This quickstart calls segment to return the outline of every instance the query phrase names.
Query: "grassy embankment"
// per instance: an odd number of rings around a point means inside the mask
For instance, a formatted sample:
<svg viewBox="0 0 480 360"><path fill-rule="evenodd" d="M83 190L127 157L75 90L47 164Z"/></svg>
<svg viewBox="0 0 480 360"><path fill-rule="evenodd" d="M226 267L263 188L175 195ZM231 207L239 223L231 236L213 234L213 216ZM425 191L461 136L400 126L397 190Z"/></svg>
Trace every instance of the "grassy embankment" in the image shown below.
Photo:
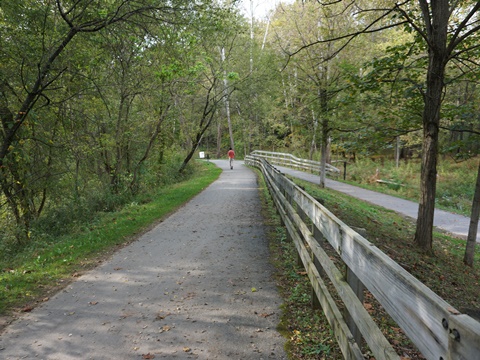
<svg viewBox="0 0 480 360"><path fill-rule="evenodd" d="M480 254L477 249L475 260L477 268L473 269L464 266L462 261L466 242L438 232L434 233L434 256L427 256L413 246L415 222L390 211L350 197L332 190L322 189L308 182L293 180L320 201L347 225L364 228L368 234L367 238L389 256L458 310L479 316L480 312ZM278 280L284 299L284 317L280 327L289 340L287 346L293 359L342 359L341 355L332 332L321 310L311 310L311 288L303 270L298 267L296 251L292 243L287 241L284 228L279 226L279 221L265 190L263 194L267 220L270 225L273 260L278 270ZM364 305L402 357L408 359L424 359L380 305L367 295ZM371 174L370 170L363 164L356 174ZM455 194L454 181L449 185L443 185ZM448 174L452 180L464 175L460 174ZM370 358L368 348L363 348L366 358ZM396 192L399 190L387 188L387 191ZM368 185L369 181L365 179L364 184ZM379 185L370 183L370 187ZM385 190L386 186L380 185Z"/></svg>
<svg viewBox="0 0 480 360"><path fill-rule="evenodd" d="M129 243L163 218L200 192L218 177L221 172L220 168L202 162L194 176L188 180L162 188L148 203L139 203L133 202L119 211L99 213L94 222L82 225L83 231L71 235L67 235L52 239L38 239L22 250L9 256L0 256L0 316L3 315L3 323L8 322L12 313L16 311L28 311L38 303L47 299L54 292L66 285L72 278L93 267L110 255L119 247Z"/></svg>

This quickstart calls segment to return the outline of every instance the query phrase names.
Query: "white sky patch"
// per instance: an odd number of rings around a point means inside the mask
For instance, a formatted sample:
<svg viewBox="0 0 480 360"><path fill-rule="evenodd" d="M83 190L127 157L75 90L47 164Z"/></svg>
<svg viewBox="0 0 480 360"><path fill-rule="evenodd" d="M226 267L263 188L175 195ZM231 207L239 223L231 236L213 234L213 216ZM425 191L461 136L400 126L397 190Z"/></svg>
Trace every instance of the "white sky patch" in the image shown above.
<svg viewBox="0 0 480 360"><path fill-rule="evenodd" d="M255 19L261 20L267 18L269 12L274 10L276 6L280 3L291 4L296 0L281 0L283 1L275 0L241 0L239 7L242 13L246 14L246 16L250 18L252 13L251 9L253 4L253 15Z"/></svg>

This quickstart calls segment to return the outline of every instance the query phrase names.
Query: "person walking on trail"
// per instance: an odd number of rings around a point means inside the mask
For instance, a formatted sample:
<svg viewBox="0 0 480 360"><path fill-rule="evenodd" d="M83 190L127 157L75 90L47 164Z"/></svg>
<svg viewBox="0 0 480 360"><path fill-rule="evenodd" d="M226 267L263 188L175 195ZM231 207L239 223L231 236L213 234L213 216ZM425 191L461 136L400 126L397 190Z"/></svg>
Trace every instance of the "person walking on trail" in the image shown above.
<svg viewBox="0 0 480 360"><path fill-rule="evenodd" d="M230 167L233 171L233 160L235 156L235 154L234 150L230 147L230 148L228 152L229 161Z"/></svg>

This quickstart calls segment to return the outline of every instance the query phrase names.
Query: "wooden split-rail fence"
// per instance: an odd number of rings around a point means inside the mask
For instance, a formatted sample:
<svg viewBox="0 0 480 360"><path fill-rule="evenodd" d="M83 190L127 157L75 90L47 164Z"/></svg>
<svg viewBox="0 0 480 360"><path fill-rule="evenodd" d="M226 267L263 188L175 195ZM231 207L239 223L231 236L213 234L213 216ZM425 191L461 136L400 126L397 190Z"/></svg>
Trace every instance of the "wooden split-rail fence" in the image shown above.
<svg viewBox="0 0 480 360"><path fill-rule="evenodd" d="M319 174L321 170L321 163L318 161L300 158L288 153L272 152L260 150L256 150L251 153L252 156L259 156L267 160L271 164L292 168L296 170L312 172L313 173ZM340 174L340 170L334 166L330 164L326 163L325 168L326 173L333 176L337 176Z"/></svg>
<svg viewBox="0 0 480 360"><path fill-rule="evenodd" d="M302 264L308 275L313 290L312 303L321 307L328 320L345 359L364 359L359 345L361 341L365 340L376 360L400 358L367 311L363 302L364 288L369 291L415 345L427 360L480 360L480 323L466 314L462 314L428 288L361 235L346 225L317 201L287 178L257 153L245 157L245 164L261 170L280 217L287 230L288 237L294 241ZM344 265L339 268L326 251L327 243L331 246ZM341 311L336 301L339 297L345 311Z"/></svg>

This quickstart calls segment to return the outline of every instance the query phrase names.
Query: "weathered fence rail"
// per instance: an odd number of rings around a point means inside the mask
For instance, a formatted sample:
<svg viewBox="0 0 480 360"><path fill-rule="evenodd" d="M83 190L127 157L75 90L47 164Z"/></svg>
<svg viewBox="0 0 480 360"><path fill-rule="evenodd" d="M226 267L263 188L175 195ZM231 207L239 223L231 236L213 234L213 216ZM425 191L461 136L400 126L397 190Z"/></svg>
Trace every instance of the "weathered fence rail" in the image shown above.
<svg viewBox="0 0 480 360"><path fill-rule="evenodd" d="M317 161L299 158L291 154L285 153L273 152L258 150L254 150L251 155L255 156L259 156L266 159L270 163L276 165L289 167L294 169L305 170L309 171L313 173L320 173L321 167L321 163ZM332 175L337 176L340 174L340 170L332 165L327 163L326 166L326 172Z"/></svg>
<svg viewBox="0 0 480 360"><path fill-rule="evenodd" d="M299 255L309 277L317 301L321 306L334 332L335 336L346 359L363 359L359 344L361 337L365 340L376 359L400 359L365 308L363 302L363 286L370 292L427 359L436 360L473 360L480 359L480 323L468 316L460 313L367 240L338 219L327 209L283 175L262 157L253 154L245 157L245 164L259 168L262 172L272 197L290 238L294 241ZM339 269L324 250L326 240L345 264L346 271ZM342 313L328 290L327 282L332 282L336 292L335 297L339 297L348 313L346 316Z"/></svg>

